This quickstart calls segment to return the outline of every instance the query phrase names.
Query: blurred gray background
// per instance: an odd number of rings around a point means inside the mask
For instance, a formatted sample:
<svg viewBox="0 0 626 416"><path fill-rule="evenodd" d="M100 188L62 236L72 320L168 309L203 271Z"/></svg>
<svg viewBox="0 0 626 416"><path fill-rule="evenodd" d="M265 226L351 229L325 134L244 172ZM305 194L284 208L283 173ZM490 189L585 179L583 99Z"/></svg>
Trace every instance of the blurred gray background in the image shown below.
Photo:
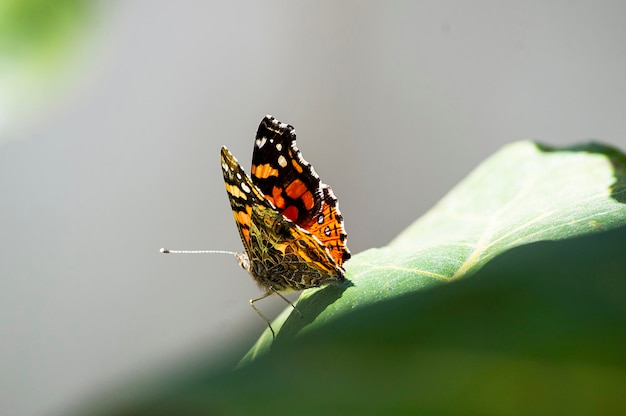
<svg viewBox="0 0 626 416"><path fill-rule="evenodd" d="M535 139L559 146L593 138L626 149L626 4L622 1L473 1L358 2L354 1L213 2L113 1L99 7L82 61L52 100L19 123L0 130L0 212L2 260L0 264L0 414L49 415L121 380L199 353L216 354L231 349L244 351L266 327L247 303L261 292L231 256L163 256L158 248L242 250L226 195L219 163L219 147L226 144L248 171L256 127L267 112L296 127L299 149L338 196L353 253L384 245L433 205L469 171L504 144L521 139ZM262 301L259 305L271 318L285 305L280 299Z"/></svg>

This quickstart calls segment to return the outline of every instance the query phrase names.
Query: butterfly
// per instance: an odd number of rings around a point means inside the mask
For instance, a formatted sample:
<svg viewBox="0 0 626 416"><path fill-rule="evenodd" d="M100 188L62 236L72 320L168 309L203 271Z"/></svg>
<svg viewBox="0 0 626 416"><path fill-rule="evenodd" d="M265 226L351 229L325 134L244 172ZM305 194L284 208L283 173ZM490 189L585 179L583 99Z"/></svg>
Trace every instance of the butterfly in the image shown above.
<svg viewBox="0 0 626 416"><path fill-rule="evenodd" d="M322 182L311 165L305 161L296 145L296 135L293 126L283 123L268 115L261 121L256 134L252 159L251 175L248 176L237 160L224 145L221 150L221 165L226 189L234 217L245 251L240 253L233 253L238 259L240 264L264 292L262 296L250 300L250 305L268 325L273 335L274 331L268 318L261 313L254 303L276 293L299 312L295 306L281 293L340 283L345 280L345 270L342 264L352 257L346 243L347 236L337 200L330 187Z"/></svg>

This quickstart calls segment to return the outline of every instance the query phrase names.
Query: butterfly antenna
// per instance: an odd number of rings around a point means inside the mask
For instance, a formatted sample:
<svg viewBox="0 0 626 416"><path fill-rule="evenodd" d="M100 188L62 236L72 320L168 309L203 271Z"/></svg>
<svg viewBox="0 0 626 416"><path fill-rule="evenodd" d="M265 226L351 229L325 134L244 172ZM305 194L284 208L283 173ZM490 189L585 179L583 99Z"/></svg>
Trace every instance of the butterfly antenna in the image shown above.
<svg viewBox="0 0 626 416"><path fill-rule="evenodd" d="M238 252L219 250L171 250L164 248L160 248L160 252L164 254L227 254L231 255L238 256Z"/></svg>
<svg viewBox="0 0 626 416"><path fill-rule="evenodd" d="M164 254L224 254L233 255L238 261L241 267L250 272L250 264L249 259L246 253L240 253L231 251L219 250L170 250L165 248L161 248L160 252Z"/></svg>

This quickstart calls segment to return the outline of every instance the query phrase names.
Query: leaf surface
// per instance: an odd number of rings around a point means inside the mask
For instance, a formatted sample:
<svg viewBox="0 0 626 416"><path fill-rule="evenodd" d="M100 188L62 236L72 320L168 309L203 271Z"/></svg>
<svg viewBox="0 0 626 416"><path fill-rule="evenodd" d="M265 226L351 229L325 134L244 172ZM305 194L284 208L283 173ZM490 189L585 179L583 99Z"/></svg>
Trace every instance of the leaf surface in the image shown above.
<svg viewBox="0 0 626 416"><path fill-rule="evenodd" d="M626 224L626 156L613 148L593 143L558 149L527 141L507 145L484 162L454 188L434 207L391 242L387 247L367 250L354 256L346 265L348 283L304 291L296 304L303 317L287 308L272 324L277 333L276 342L292 338L299 333L320 326L357 308L471 275L496 256L518 246L538 241L559 240L611 229ZM273 341L268 329L241 362L247 362L270 348Z"/></svg>

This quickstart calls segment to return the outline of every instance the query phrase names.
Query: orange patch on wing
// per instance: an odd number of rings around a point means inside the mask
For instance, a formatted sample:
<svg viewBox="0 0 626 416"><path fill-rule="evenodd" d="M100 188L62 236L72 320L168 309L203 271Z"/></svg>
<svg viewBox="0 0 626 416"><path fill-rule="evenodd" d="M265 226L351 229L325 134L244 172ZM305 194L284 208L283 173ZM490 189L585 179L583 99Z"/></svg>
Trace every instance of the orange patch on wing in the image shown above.
<svg viewBox="0 0 626 416"><path fill-rule="evenodd" d="M226 185L226 189L228 193L234 197L239 198L246 200L248 199L248 196L238 187L233 185L227 184Z"/></svg>
<svg viewBox="0 0 626 416"><path fill-rule="evenodd" d="M249 228L251 221L250 209L245 212L241 211L233 211L234 218L239 227L238 227L244 239L249 243L250 237L250 232Z"/></svg>
<svg viewBox="0 0 626 416"><path fill-rule="evenodd" d="M314 206L314 201L313 196L311 192L307 190L301 197L300 199L301 199L304 205L307 210L311 210Z"/></svg>
<svg viewBox="0 0 626 416"><path fill-rule="evenodd" d="M302 173L303 171L302 165L298 163L298 161L294 159L292 160L292 164L298 173Z"/></svg>
<svg viewBox="0 0 626 416"><path fill-rule="evenodd" d="M236 211L238 212L234 212L235 219L238 224L249 226L251 221L251 217L248 212Z"/></svg>
<svg viewBox="0 0 626 416"><path fill-rule="evenodd" d="M252 174L259 178L263 178L261 179L267 178L271 176L278 176L278 170L274 168L272 168L270 164L266 164L262 165L258 165L252 166Z"/></svg>
<svg viewBox="0 0 626 416"><path fill-rule="evenodd" d="M274 204L277 208L282 209L285 207L285 201L281 194L282 194L282 190L280 188L274 187L273 186L272 193L272 197L274 201Z"/></svg>
<svg viewBox="0 0 626 416"><path fill-rule="evenodd" d="M294 199L297 199L306 192L308 191L308 190L305 184L299 179L296 179L288 185L285 189L286 194L290 197Z"/></svg>
<svg viewBox="0 0 626 416"><path fill-rule="evenodd" d="M246 228L247 229L241 229L241 232L245 241L248 243L250 242L250 230Z"/></svg>

